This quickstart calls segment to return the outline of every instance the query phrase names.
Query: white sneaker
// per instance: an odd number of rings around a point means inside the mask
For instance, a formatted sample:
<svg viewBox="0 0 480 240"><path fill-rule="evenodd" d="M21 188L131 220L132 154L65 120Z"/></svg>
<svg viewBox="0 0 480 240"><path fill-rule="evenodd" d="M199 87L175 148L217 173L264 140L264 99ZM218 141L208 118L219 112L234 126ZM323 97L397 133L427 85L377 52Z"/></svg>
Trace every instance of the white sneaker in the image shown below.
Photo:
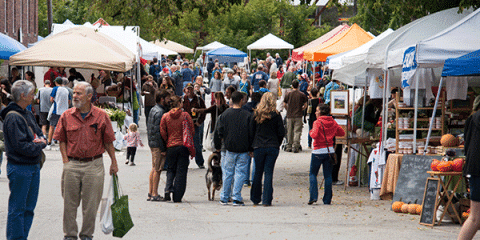
<svg viewBox="0 0 480 240"><path fill-rule="evenodd" d="M48 144L45 148L45 150L51 150L51 146L49 145Z"/></svg>

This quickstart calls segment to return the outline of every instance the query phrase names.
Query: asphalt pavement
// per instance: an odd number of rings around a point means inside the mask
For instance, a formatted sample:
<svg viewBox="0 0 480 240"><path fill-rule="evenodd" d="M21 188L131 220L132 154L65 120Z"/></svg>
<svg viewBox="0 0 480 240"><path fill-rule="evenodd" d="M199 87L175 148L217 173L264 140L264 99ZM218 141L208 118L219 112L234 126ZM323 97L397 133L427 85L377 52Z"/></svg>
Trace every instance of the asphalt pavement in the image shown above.
<svg viewBox="0 0 480 240"><path fill-rule="evenodd" d="M273 181L274 191L274 199L271 207L256 206L249 200L250 188L244 187L242 193L246 206L219 205L219 193L214 201L208 201L205 180L206 169L199 169L193 159L190 163L186 191L182 203L164 202L146 202L148 187L148 176L151 169L151 155L148 147L138 149L134 166L125 165L125 150L116 153L119 167L119 180L124 193L128 195L130 211L135 226L123 239L145 240L150 239L372 239L455 239L460 229L460 225L446 223L432 228L419 224L419 216L393 213L390 209L391 201L372 201L367 187L348 187L345 192L343 186L333 186L334 195L331 205L316 204L307 205L309 194L308 175L311 153L306 147L307 128L304 128L302 138L303 151L295 154L281 151L276 163ZM39 197L29 238L34 240L63 239L62 223L63 209L63 201L60 188L60 179L63 165L58 147L46 152L47 160L41 172L41 183ZM3 161L0 178L0 239L5 239L5 232L9 192L6 174L6 160ZM104 235L100 229L98 213L94 239L114 239L111 235ZM108 155L104 153L104 161L106 172L104 197L110 180L108 173L110 162ZM143 143L147 145L144 116L139 127ZM163 196L166 176L162 171L159 191ZM81 206L78 212L77 222L81 225ZM339 178L344 179L345 171L343 166ZM343 156L342 165L345 166L347 156ZM204 151L203 155L206 160L210 153ZM318 195L324 195L321 188ZM319 182L323 174L319 173Z"/></svg>

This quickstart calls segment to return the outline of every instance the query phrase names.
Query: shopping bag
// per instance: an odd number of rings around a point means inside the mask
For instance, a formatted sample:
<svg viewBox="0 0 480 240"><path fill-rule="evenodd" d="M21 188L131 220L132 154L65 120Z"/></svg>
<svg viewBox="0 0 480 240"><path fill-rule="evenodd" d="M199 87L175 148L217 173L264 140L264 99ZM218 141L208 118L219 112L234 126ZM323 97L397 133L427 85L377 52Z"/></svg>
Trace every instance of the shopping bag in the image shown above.
<svg viewBox="0 0 480 240"><path fill-rule="evenodd" d="M207 128L207 134L206 134L204 142L203 147L208 151L214 152L215 151L214 140L214 132L210 132L210 128L211 122L210 122Z"/></svg>
<svg viewBox="0 0 480 240"><path fill-rule="evenodd" d="M101 206L100 224L103 233L108 234L112 233L114 229L112 217L111 205L112 205L114 201L114 197L113 190L114 189L113 182L113 177L112 175L110 182L109 188L108 190L107 197L102 199Z"/></svg>
<svg viewBox="0 0 480 240"><path fill-rule="evenodd" d="M113 143L115 149L120 151L124 147L126 146L124 139L124 136L121 131L117 131L115 134L115 141Z"/></svg>
<svg viewBox="0 0 480 240"><path fill-rule="evenodd" d="M118 176L113 174L113 182L114 190L113 188L114 196L114 202L111 206L113 225L114 226L113 233L113 237L123 237L134 225L129 212L128 201L128 196L123 194L119 195L119 189Z"/></svg>

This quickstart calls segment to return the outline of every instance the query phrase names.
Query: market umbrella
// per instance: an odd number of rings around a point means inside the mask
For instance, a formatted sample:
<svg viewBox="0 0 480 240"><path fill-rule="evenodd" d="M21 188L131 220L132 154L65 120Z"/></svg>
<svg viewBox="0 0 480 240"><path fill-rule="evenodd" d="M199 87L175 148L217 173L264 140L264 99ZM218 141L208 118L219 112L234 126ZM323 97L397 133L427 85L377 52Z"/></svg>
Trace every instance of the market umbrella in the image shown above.
<svg viewBox="0 0 480 240"><path fill-rule="evenodd" d="M8 60L11 56L26 49L26 47L19 42L12 38L2 33L0 33L0 59Z"/></svg>

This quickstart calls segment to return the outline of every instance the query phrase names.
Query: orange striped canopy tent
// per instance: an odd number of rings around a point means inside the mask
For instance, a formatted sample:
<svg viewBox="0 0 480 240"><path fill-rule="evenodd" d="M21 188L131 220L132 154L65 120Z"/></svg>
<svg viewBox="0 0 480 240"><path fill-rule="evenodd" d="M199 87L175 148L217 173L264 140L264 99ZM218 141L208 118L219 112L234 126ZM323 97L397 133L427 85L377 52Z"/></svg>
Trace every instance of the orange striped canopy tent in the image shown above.
<svg viewBox="0 0 480 240"><path fill-rule="evenodd" d="M304 59L311 61L324 62L328 56L337 54L345 52L356 48L364 44L374 38L374 36L364 30L359 26L357 24L353 24L349 29L337 35L321 45L310 48L304 51Z"/></svg>

